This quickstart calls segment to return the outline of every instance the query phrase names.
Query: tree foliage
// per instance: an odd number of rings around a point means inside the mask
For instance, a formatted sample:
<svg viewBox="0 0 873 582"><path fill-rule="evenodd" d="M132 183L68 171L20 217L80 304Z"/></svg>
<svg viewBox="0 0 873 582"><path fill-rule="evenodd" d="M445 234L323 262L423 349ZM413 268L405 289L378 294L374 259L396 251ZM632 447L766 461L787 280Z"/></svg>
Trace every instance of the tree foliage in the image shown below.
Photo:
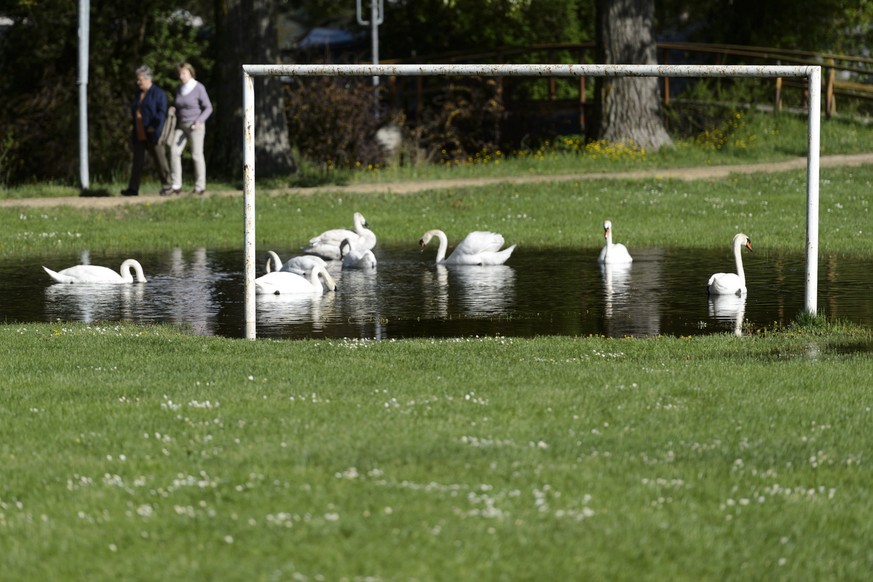
<svg viewBox="0 0 873 582"><path fill-rule="evenodd" d="M843 0L770 0L763 2L756 0L733 0L729 3L700 0L658 0L656 8L661 30L679 31L688 41L774 47L812 51L829 51L857 55L870 46L873 39L873 2L866 0L847 2Z"/></svg>
<svg viewBox="0 0 873 582"><path fill-rule="evenodd" d="M7 183L34 180L70 181L78 172L78 4L70 0L48 0L29 2L21 0L6 8L3 14L14 22L0 38L0 92L0 136L8 142L1 175ZM128 171L131 122L129 108L135 91L134 72L140 64L147 64L155 71L157 84L171 95L177 83L176 64L189 59L207 73L210 62L203 57L205 45L196 38L196 32L185 19L175 15L177 3L171 0L157 0L149 4L130 0L91 0L89 84L88 89L89 129L89 161L92 176L99 180L125 175Z"/></svg>
<svg viewBox="0 0 873 582"><path fill-rule="evenodd" d="M291 13L305 28L327 23L361 31L355 20L355 0L90 0L89 150L91 175L96 180L125 180L129 166L129 106L135 90L133 71L143 62L156 70L156 83L171 94L177 83L176 63L192 61L217 106L206 143L211 175L237 173L241 127L239 63L277 61L272 23L275 8ZM76 0L0 0L0 14L14 24L0 28L0 183L34 180L75 181L78 171L78 4ZM380 59L449 60L449 55L539 44L580 43L595 39L595 3L590 0L385 0L385 23L380 27ZM708 0L656 0L655 33L685 40L817 50L862 56L873 41L873 0L793 0L712 2ZM419 142L471 148L493 141L500 101L479 125L459 113L490 104L492 98L477 81L467 86L456 82L454 94L440 87L433 91L425 114L416 120ZM279 173L293 167L283 135L281 88L262 80L257 103L259 138L269 137L258 149L258 173L270 167ZM503 99L540 97L541 85L514 80L503 88ZM515 62L575 62L579 55L561 52L514 57ZM194 26L189 13L204 19L205 26ZM371 119L359 127L362 132L375 123ZM460 122L446 127L447 118ZM467 60L484 62L473 55Z"/></svg>

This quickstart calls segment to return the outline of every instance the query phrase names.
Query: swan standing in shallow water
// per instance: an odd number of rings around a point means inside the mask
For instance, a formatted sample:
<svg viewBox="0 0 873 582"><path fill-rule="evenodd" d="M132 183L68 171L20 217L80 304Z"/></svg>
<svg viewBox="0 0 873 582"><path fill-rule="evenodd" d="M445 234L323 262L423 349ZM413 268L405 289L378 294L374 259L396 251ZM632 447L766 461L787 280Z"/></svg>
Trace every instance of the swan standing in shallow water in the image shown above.
<svg viewBox="0 0 873 582"><path fill-rule="evenodd" d="M491 232L475 231L468 234L455 248L451 255L447 258L445 257L448 245L447 236L442 230L436 229L425 232L419 242L422 251L435 235L439 240L439 246L436 257L436 264L473 265L502 265L508 260L516 246L516 244L501 250L504 243L504 237L500 234Z"/></svg>
<svg viewBox="0 0 873 582"><path fill-rule="evenodd" d="M319 277L324 278L324 283L330 291L336 290L336 283L324 266L316 266L307 278L297 274L285 271L276 271L268 273L255 279L256 295L298 295L303 294L322 295L325 289Z"/></svg>
<svg viewBox="0 0 873 582"><path fill-rule="evenodd" d="M328 259L340 259L341 255L339 246L343 240L347 239L362 251L372 249L376 243L376 235L369 227L363 215L356 211L353 218L355 230L339 229L328 230L309 240L309 246L305 248L303 252Z"/></svg>
<svg viewBox="0 0 873 582"><path fill-rule="evenodd" d="M604 264L610 264L629 263L633 260L625 246L621 243L613 244L612 239L612 224L610 220L606 220L603 225L604 235L607 244L602 249L597 262Z"/></svg>
<svg viewBox="0 0 873 582"><path fill-rule="evenodd" d="M364 250L355 247L348 239L344 239L340 245L340 249L343 269L375 269L377 264L376 258L372 251L368 249Z"/></svg>
<svg viewBox="0 0 873 582"><path fill-rule="evenodd" d="M326 267L326 263L321 257L313 255L304 255L291 258L287 262L283 264L277 253L273 251L267 251L268 255L266 263L265 272L268 273L275 271L284 271L294 273L303 276L309 275L313 269L319 266Z"/></svg>
<svg viewBox="0 0 873 582"><path fill-rule="evenodd" d="M736 273L715 273L709 278L708 285L708 291L710 295L735 295L742 296L746 294L746 284L741 254L741 250L743 246L752 251L752 247L748 236L742 233L737 233L732 240L732 247L735 258L736 266Z"/></svg>
<svg viewBox="0 0 873 582"><path fill-rule="evenodd" d="M136 273L136 282L143 283L147 282L141 265L137 260L127 259L121 265L118 273L106 267L93 265L78 265L56 272L43 266L43 268L55 282L73 284L111 284L134 283L134 278L130 271L131 267Z"/></svg>

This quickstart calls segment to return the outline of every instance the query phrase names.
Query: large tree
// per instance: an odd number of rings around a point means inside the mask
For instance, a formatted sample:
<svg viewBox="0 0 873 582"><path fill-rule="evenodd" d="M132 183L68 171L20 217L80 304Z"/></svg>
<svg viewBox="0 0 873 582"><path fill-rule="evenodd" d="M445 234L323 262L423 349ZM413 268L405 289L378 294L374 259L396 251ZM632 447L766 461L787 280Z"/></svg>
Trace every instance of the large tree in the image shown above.
<svg viewBox="0 0 873 582"><path fill-rule="evenodd" d="M655 151L672 143L661 118L661 101L657 78L620 77L598 79L595 94L595 113L592 125L592 138L619 143L630 143L649 151ZM656 43L654 33L654 0L596 0L596 62L604 64L657 64Z"/></svg>
<svg viewBox="0 0 873 582"><path fill-rule="evenodd" d="M242 64L275 64L279 62L278 39L275 26L276 16L276 4L274 0L215 0L216 36L214 40L215 52L216 82L210 93L214 94L216 117L211 163L236 178L242 178L243 137ZM255 108L256 174L261 177L272 177L286 175L296 169L290 146L284 105L282 81L277 77L255 78Z"/></svg>

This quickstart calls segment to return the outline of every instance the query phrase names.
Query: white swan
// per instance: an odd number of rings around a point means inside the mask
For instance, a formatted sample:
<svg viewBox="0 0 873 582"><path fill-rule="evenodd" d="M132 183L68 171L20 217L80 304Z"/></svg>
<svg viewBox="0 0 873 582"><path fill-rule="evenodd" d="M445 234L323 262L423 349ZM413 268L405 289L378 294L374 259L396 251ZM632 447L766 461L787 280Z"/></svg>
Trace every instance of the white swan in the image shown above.
<svg viewBox="0 0 873 582"><path fill-rule="evenodd" d="M370 249L362 250L356 247L348 239L344 239L340 244L340 256L343 261L343 269L376 269L376 257Z"/></svg>
<svg viewBox="0 0 873 582"><path fill-rule="evenodd" d="M419 243L422 250L435 235L440 240L436 258L436 264L477 265L502 265L508 260L516 246L516 244L501 250L504 243L504 237L498 233L479 231L470 232L464 240L459 243L449 257L445 259L448 243L446 235L442 230L434 229L424 233L420 239Z"/></svg>
<svg viewBox="0 0 873 582"><path fill-rule="evenodd" d="M752 247L748 236L742 233L737 233L732 240L732 247L735 258L737 273L715 273L709 278L708 285L708 292L712 295L736 295L741 296L746 294L746 284L741 255L741 250L743 246L752 251Z"/></svg>
<svg viewBox="0 0 873 582"><path fill-rule="evenodd" d="M369 250L376 246L376 235L369 227L363 215L356 211L353 217L355 230L339 229L328 230L309 240L309 246L305 248L303 252L328 259L340 259L341 255L339 247L343 240L348 239L358 248L362 250Z"/></svg>
<svg viewBox="0 0 873 582"><path fill-rule="evenodd" d="M610 220L606 220L603 225L604 235L606 243L599 255L598 262L604 264L610 264L629 263L633 260L626 247L622 243L613 244L612 239L612 224Z"/></svg>
<svg viewBox="0 0 873 582"><path fill-rule="evenodd" d="M283 264L277 253L273 251L267 251L268 255L264 272L269 273L275 271L284 271L294 273L303 276L309 275L314 268L319 266L323 267L327 266L326 262L320 257L313 255L304 255L293 257Z"/></svg>
<svg viewBox="0 0 873 582"><path fill-rule="evenodd" d="M147 283L141 264L136 260L127 258L121 265L118 273L106 267L93 265L78 265L56 272L44 266L42 267L54 281L58 283L81 284L110 284L133 283L135 278L130 273L131 267L136 273L136 282Z"/></svg>
<svg viewBox="0 0 873 582"><path fill-rule="evenodd" d="M286 271L276 271L268 273L255 279L256 294L263 295L290 295L309 294L320 295L324 293L324 287L319 277L323 277L326 287L333 292L336 288L336 283L324 267L316 266L311 272L308 278Z"/></svg>

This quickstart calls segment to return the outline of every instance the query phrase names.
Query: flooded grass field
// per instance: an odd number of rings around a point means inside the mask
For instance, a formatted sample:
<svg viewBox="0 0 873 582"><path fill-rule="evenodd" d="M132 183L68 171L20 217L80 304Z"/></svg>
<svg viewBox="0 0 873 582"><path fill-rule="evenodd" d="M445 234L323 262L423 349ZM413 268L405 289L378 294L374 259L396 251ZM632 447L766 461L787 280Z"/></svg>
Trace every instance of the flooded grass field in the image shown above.
<svg viewBox="0 0 873 582"><path fill-rule="evenodd" d="M434 265L433 253L412 248L376 248L378 266L375 271L342 270L338 261L328 265L338 284L338 291L315 297L257 297L257 336L273 338L357 338L462 337L492 335L527 337L547 335L604 335L608 337L706 334L788 323L803 309L805 256L760 252L744 255L749 298L724 297L713 300L707 296L706 283L711 273L733 270L733 259L728 252L679 249L636 249L631 266L604 268L596 263L597 250L582 251L517 249L506 265L485 267ZM243 252L198 250L133 256L142 263L149 283L101 286L55 285L41 267L43 263L56 271L82 262L117 268L127 256L70 255L36 262L0 262L0 317L4 322L101 321L163 322L181 324L200 334L244 338ZM823 257L819 267L818 309L826 315L873 326L873 260ZM275 248L286 261L295 252ZM261 263L266 256L265 249L258 252Z"/></svg>

